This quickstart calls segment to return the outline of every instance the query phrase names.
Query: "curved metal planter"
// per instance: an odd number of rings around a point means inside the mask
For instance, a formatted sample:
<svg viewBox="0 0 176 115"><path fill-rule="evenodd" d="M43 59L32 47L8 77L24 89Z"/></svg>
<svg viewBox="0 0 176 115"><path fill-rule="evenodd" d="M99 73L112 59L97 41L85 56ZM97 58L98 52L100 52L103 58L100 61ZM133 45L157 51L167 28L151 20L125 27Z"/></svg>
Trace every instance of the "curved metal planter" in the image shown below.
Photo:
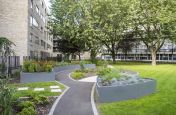
<svg viewBox="0 0 176 115"><path fill-rule="evenodd" d="M68 70L76 70L80 68L80 66L78 65L68 65L70 66L57 67L53 68L53 71L51 72L35 72L33 73L21 72L20 82L23 83L38 82L54 81L55 81L55 77L58 72ZM95 64L85 64L85 68L95 69L96 68Z"/></svg>
<svg viewBox="0 0 176 115"><path fill-rule="evenodd" d="M38 82L54 81L55 81L55 72L51 71L53 72L39 72L31 73L21 72L20 82L23 83Z"/></svg>
<svg viewBox="0 0 176 115"><path fill-rule="evenodd" d="M100 102L109 102L120 101L125 100L138 98L142 96L148 95L154 93L156 90L156 80L152 79L149 80L149 81L137 83L135 84L126 85L118 86L99 86L98 82L96 85L96 91Z"/></svg>

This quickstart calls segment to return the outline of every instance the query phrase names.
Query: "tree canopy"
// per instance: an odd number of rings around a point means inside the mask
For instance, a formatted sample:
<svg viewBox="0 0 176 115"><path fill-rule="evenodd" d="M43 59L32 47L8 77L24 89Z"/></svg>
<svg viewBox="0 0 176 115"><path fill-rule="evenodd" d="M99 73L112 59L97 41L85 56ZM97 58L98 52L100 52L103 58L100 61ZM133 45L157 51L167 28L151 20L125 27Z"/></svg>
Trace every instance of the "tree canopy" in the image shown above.
<svg viewBox="0 0 176 115"><path fill-rule="evenodd" d="M116 53L120 46L123 51L129 51L133 46L135 41L142 41L147 47L150 51L152 56L152 65L156 65L156 56L157 52L163 45L166 39L175 39L176 17L176 1L170 0L95 0L91 1L85 0L52 0L52 5L51 9L52 13L52 22L51 24L53 28L52 32L54 35L62 37L64 39L69 39L72 43L76 43L78 47L81 47L83 43L85 47L79 51L90 50L95 58L100 47L105 46L108 51L109 50L115 64ZM133 39L127 39L129 33L133 33ZM128 45L132 47L124 47L128 44Z"/></svg>

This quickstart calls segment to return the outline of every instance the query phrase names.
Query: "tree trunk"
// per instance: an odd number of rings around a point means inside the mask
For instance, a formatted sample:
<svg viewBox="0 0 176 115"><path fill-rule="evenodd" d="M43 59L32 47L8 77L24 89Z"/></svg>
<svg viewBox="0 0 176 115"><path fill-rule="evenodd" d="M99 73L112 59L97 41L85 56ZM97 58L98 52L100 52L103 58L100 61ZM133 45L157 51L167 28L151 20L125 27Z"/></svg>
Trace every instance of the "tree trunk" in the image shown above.
<svg viewBox="0 0 176 115"><path fill-rule="evenodd" d="M115 50L112 50L111 52L113 63L114 65L116 62L115 57L116 59Z"/></svg>
<svg viewBox="0 0 176 115"><path fill-rule="evenodd" d="M115 58L116 58L115 46L112 42L112 48L111 53L113 61L113 64L117 63L116 62Z"/></svg>
<svg viewBox="0 0 176 115"><path fill-rule="evenodd" d="M79 55L79 61L81 61L81 54L79 52L78 57Z"/></svg>
<svg viewBox="0 0 176 115"><path fill-rule="evenodd" d="M95 51L97 50L91 49L91 53L90 51L91 55L90 53L91 61L93 63L95 63L96 59L97 52Z"/></svg>
<svg viewBox="0 0 176 115"><path fill-rule="evenodd" d="M150 47L152 59L152 66L156 66L156 52L157 54L156 48L152 47L151 49Z"/></svg>

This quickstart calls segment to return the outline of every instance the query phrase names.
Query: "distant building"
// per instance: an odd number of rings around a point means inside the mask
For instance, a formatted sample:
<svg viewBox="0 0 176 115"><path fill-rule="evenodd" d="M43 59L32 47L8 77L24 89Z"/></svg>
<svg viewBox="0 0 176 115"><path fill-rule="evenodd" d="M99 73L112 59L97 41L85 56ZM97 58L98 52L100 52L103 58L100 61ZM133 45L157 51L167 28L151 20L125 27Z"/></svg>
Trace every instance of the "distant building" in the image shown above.
<svg viewBox="0 0 176 115"><path fill-rule="evenodd" d="M140 43L142 44L138 45L132 49L132 51L127 53L127 55L122 52L123 51L118 51L116 54L116 60L126 60L143 61L151 61L152 58L150 52L145 45L146 44ZM176 61L176 46L173 42L169 41L166 41L159 51L158 52L156 57L157 61L169 61L171 62ZM102 59L108 60L112 60L112 57L108 54L111 54L106 50L104 50L102 55Z"/></svg>
<svg viewBox="0 0 176 115"><path fill-rule="evenodd" d="M24 56L37 57L41 57L43 58L52 56L53 48L53 40L51 35L49 35L49 32L47 28L48 22L48 11L46 6L44 0L0 0L0 36L2 37L6 37L16 45L14 48L15 52L17 56L20 56L21 60L21 62L23 62L23 58Z"/></svg>

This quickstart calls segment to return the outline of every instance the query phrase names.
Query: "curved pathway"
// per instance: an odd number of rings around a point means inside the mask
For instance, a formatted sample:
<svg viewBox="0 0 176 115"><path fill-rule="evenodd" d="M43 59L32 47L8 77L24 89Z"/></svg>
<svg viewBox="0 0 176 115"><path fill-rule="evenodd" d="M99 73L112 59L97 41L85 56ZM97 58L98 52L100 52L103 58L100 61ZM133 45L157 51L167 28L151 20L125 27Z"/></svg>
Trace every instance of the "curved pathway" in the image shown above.
<svg viewBox="0 0 176 115"><path fill-rule="evenodd" d="M94 115L93 112L91 102L91 91L94 83L82 82L74 81L69 78L69 73L76 69L79 69L76 67L70 67L65 70L61 69L62 70L57 70L58 73L56 77L56 80L68 86L69 88L69 89L60 100L55 109L53 115Z"/></svg>

